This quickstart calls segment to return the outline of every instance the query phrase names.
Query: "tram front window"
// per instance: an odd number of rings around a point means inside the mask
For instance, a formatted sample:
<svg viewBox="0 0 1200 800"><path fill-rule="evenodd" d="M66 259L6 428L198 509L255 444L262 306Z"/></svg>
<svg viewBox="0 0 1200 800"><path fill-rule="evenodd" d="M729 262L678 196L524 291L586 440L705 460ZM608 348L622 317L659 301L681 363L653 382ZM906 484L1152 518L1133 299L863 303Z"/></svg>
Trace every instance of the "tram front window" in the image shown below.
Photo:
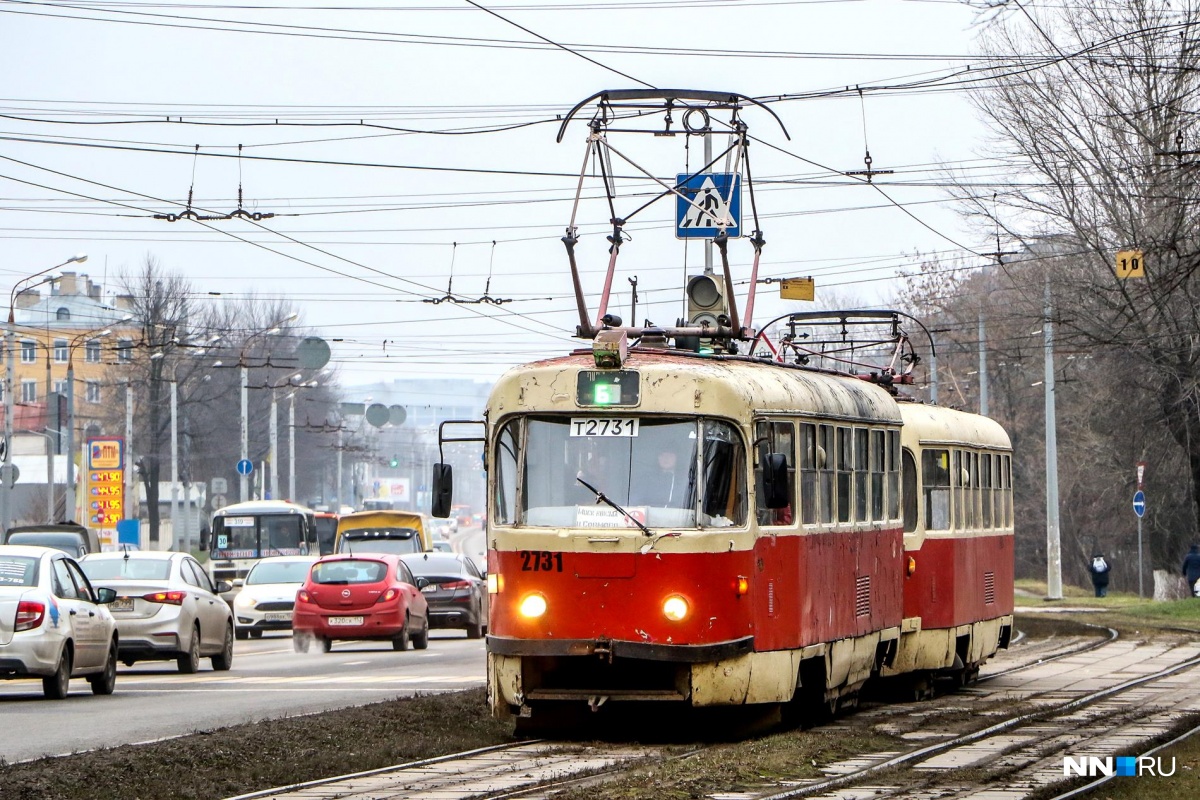
<svg viewBox="0 0 1200 800"><path fill-rule="evenodd" d="M722 527L745 524L745 458L740 435L727 423L710 420L659 420L647 418L574 418L528 418L525 434L524 472L520 482L523 511L519 516L523 524L534 526L600 528L636 527L636 523L598 499L582 481L624 509L635 520L649 527ZM497 519L512 519L517 460L500 456L497 460ZM513 420L501 431L501 443L518 441L519 420Z"/></svg>

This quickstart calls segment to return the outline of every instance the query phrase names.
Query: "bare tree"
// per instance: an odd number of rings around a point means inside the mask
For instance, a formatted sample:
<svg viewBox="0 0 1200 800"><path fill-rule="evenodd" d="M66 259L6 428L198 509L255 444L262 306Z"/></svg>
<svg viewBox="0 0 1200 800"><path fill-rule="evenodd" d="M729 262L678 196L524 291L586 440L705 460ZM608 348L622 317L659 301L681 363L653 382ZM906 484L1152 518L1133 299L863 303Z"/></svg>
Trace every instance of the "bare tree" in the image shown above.
<svg viewBox="0 0 1200 800"><path fill-rule="evenodd" d="M1186 457L1193 504L1200 479L1200 252L1200 191L1189 149L1195 146L1200 107L1200 31L1195 3L1161 0L1132 0L1128 3L1072 6L1068 9L1034 11L1023 5L992 26L983 38L983 50L994 59L998 77L975 94L975 105L994 133L995 154L1010 165L1014 183L994 198L981 196L964 182L957 189L968 214L991 230L997 226L1043 260L1045 280L1028 268L1013 287L1024 288L1027 308L1034 308L1047 282L1053 292L1057 328L1067 346L1104 355L1123 367L1130 394L1151 398L1156 418ZM1146 277L1119 279L1114 270L1115 252L1127 248L1144 250ZM1148 457L1149 438L1127 460ZM1200 506L1194 504L1191 515L1190 534L1200 521Z"/></svg>

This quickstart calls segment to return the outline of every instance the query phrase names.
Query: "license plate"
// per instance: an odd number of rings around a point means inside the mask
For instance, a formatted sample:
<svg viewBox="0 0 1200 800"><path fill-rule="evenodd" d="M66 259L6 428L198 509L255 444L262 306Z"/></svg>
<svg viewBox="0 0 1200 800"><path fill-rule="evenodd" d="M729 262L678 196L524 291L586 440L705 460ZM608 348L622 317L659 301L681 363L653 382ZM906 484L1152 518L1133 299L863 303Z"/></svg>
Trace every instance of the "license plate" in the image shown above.
<svg viewBox="0 0 1200 800"><path fill-rule="evenodd" d="M133 598L127 597L118 597L111 605L110 607L112 611L132 611L134 603Z"/></svg>
<svg viewBox="0 0 1200 800"><path fill-rule="evenodd" d="M639 434L639 418L632 418L575 417L570 420L569 437L604 437L637 438Z"/></svg>
<svg viewBox="0 0 1200 800"><path fill-rule="evenodd" d="M421 593L432 593L437 591L439 587L435 584L429 584L421 588Z"/></svg>
<svg viewBox="0 0 1200 800"><path fill-rule="evenodd" d="M328 624L332 626L358 626L363 624L363 616L355 616L353 617L330 617L328 620Z"/></svg>
<svg viewBox="0 0 1200 800"><path fill-rule="evenodd" d="M292 614L288 612L267 612L264 616L265 621L272 622L290 621L292 617Z"/></svg>

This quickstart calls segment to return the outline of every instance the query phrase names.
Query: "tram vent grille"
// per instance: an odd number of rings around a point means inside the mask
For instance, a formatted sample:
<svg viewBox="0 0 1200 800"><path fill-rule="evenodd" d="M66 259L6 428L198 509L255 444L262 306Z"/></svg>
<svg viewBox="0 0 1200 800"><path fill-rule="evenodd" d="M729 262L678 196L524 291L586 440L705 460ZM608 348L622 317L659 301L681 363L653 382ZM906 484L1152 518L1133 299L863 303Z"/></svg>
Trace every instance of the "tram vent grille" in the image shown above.
<svg viewBox="0 0 1200 800"><path fill-rule="evenodd" d="M856 579L856 594L855 603L856 617L863 617L871 615L870 600L870 576L861 576Z"/></svg>
<svg viewBox="0 0 1200 800"><path fill-rule="evenodd" d="M768 617L774 617L775 613L775 592L774 581L770 580L768 583Z"/></svg>
<svg viewBox="0 0 1200 800"><path fill-rule="evenodd" d="M984 577L984 599L986 605L991 605L995 603L995 589L994 572L985 572Z"/></svg>

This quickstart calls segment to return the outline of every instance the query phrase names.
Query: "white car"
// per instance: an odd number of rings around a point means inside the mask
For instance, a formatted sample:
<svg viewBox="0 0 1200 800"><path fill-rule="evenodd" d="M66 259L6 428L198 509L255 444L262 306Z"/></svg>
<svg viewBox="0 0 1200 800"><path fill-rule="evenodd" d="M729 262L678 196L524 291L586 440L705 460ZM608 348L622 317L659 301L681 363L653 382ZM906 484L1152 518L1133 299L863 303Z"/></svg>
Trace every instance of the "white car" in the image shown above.
<svg viewBox="0 0 1200 800"><path fill-rule="evenodd" d="M231 609L219 594L232 590L231 585L222 580L215 586L199 563L188 554L168 551L94 552L80 560L80 567L94 585L112 588L118 595L111 607L119 631L119 660L127 666L146 660L176 660L178 671L188 674L198 672L202 657L210 658L214 671L228 671L232 666L234 633Z"/></svg>
<svg viewBox="0 0 1200 800"><path fill-rule="evenodd" d="M241 583L241 590L235 597L233 603L236 637L243 640L250 637L259 638L266 631L281 630L290 631L297 591L302 587L313 564L319 556L281 556L261 559L249 572L244 580L235 580L235 587Z"/></svg>
<svg viewBox="0 0 1200 800"><path fill-rule="evenodd" d="M119 637L114 618L107 606L117 596L113 590L93 587L75 561L59 550L32 546L0 546L0 679L41 678L45 697L62 700L67 694L71 677L86 677L95 695L110 695L115 687Z"/></svg>

